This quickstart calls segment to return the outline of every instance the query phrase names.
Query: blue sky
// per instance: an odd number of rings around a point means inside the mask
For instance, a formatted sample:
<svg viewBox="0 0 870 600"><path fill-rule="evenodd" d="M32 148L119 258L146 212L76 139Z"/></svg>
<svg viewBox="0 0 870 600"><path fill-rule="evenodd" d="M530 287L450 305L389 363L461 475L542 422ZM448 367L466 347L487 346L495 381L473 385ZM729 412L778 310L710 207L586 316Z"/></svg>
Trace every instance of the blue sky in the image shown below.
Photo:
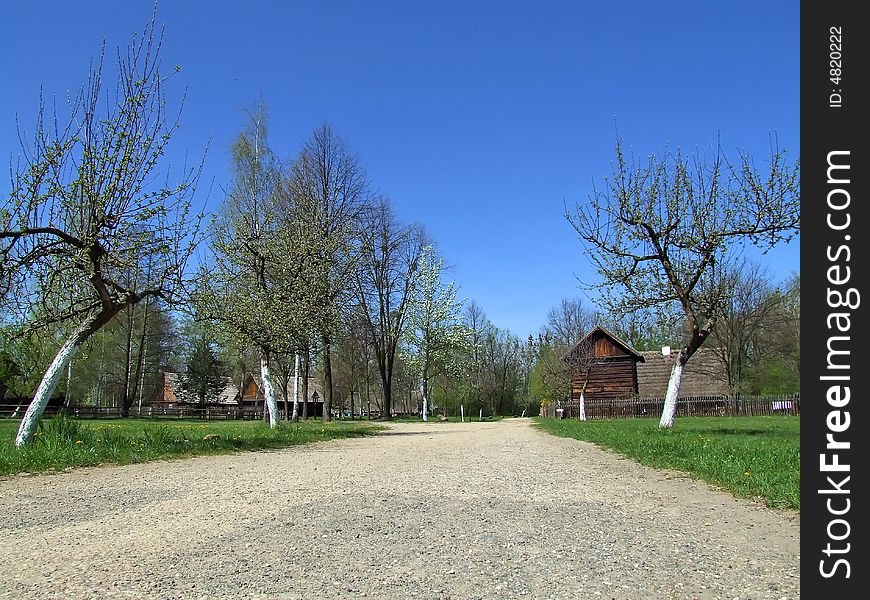
<svg viewBox="0 0 870 600"><path fill-rule="evenodd" d="M799 3L795 2L366 2L162 1L157 19L166 26L163 65L183 67L173 82L175 98L186 85L187 102L168 160L180 162L186 150L196 155L210 142L204 180L216 183L209 202L219 202L219 186L228 179L228 145L243 123L240 110L260 98L271 108L271 143L280 156L291 157L314 128L327 120L361 156L376 189L390 196L402 220L423 222L436 241L464 295L478 302L494 323L523 337L540 329L548 309L564 297L583 296L577 280L594 281L576 236L562 215L565 201L572 206L609 172L617 125L624 141L640 156L670 148L708 147L719 135L727 152L739 147L763 159L773 132L794 157L799 156ZM105 38L109 56L143 26L151 11L150 0L81 0L77 2L4 3L0 11L0 152L5 160L18 152L15 117L28 129L34 120L40 87L60 100L84 81L89 61ZM799 270L798 244L794 243L763 258L777 280ZM9 191L4 177L0 193Z"/></svg>

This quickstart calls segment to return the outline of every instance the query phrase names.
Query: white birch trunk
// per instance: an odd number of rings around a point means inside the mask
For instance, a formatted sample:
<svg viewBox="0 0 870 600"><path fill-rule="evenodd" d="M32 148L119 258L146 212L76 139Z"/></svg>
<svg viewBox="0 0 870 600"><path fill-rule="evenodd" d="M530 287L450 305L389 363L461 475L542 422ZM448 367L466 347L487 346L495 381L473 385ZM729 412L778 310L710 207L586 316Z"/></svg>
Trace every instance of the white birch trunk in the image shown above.
<svg viewBox="0 0 870 600"><path fill-rule="evenodd" d="M277 403L275 395L275 388L272 381L267 357L263 356L261 359L261 378L263 383L265 404L268 411L270 427L275 428L278 422L277 413Z"/></svg>
<svg viewBox="0 0 870 600"><path fill-rule="evenodd" d="M460 408L461 412L461 422L465 423L464 422L464 405L461 404Z"/></svg>
<svg viewBox="0 0 870 600"><path fill-rule="evenodd" d="M90 328L93 326L94 318L79 325L61 347L46 371L23 418L19 428L15 443L16 447L21 447L30 442L35 432L36 426L71 359L88 336Z"/></svg>
<svg viewBox="0 0 870 600"><path fill-rule="evenodd" d="M292 418L294 421L298 420L299 412L299 381L300 359L299 353L296 353L295 357L294 380L294 396Z"/></svg>
<svg viewBox="0 0 870 600"><path fill-rule="evenodd" d="M582 422L586 420L585 404L585 400L584 393L581 392L579 399L579 418Z"/></svg>
<svg viewBox="0 0 870 600"><path fill-rule="evenodd" d="M678 397L683 371L683 365L679 363L679 356L673 367L669 381L664 405L660 423L660 428L672 428L676 415Z"/></svg>
<svg viewBox="0 0 870 600"><path fill-rule="evenodd" d="M428 405L426 395L424 392L424 386L421 382L420 388L422 399L422 420L426 423L428 420Z"/></svg>

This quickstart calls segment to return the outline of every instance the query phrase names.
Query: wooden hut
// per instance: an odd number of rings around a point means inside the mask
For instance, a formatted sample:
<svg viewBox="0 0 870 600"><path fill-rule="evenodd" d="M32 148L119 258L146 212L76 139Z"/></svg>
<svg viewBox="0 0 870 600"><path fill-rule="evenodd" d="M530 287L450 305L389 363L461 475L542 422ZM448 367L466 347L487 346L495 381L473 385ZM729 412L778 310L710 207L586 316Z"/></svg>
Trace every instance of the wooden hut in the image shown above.
<svg viewBox="0 0 870 600"><path fill-rule="evenodd" d="M587 401L613 400L636 396L638 392L638 375L637 364L645 361L644 356L605 328L598 325L586 335L568 354L565 359L570 364L572 376L571 397L565 416L577 416L581 392Z"/></svg>

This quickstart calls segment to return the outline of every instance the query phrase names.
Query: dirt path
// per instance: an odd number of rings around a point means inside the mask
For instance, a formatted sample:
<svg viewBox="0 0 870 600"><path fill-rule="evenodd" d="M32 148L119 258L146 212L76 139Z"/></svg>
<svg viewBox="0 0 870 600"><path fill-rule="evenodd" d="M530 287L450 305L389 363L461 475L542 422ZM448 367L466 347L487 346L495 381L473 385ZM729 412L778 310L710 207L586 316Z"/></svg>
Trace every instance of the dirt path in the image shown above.
<svg viewBox="0 0 870 600"><path fill-rule="evenodd" d="M397 424L379 437L336 441L278 451L79 470L65 474L0 479L0 598L542 598L663 598L799 598L799 525L794 514L765 509L680 475L647 469L577 441L552 437L531 427L528 420L514 419L491 423L457 424Z"/></svg>

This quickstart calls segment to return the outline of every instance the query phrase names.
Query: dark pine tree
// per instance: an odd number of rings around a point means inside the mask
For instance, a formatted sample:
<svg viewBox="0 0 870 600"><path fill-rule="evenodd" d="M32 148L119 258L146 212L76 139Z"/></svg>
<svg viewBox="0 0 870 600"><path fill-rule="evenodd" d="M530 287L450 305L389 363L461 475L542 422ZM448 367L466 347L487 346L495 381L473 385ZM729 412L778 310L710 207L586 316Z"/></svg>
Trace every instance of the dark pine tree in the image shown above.
<svg viewBox="0 0 870 600"><path fill-rule="evenodd" d="M216 398L224 386L224 381L221 364L210 342L203 336L197 336L187 361L186 370L186 377L182 384L186 391L197 399L199 404L205 404L207 400Z"/></svg>

